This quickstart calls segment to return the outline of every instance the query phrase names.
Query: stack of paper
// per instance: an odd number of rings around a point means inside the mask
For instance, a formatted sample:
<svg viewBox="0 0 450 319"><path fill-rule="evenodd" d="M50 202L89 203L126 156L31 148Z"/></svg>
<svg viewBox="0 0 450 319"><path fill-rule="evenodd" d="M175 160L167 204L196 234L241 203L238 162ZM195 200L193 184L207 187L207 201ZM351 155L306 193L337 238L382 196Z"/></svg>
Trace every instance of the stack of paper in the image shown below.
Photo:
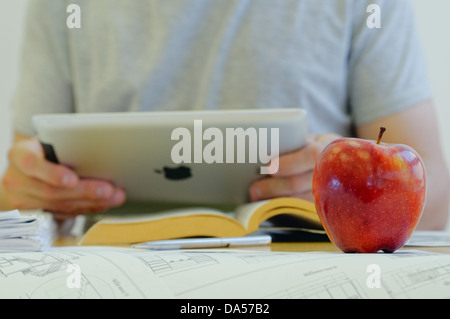
<svg viewBox="0 0 450 319"><path fill-rule="evenodd" d="M406 246L412 246L433 247L446 247L450 246L450 231L427 231L415 230L411 237L405 245Z"/></svg>
<svg viewBox="0 0 450 319"><path fill-rule="evenodd" d="M56 228L53 219L50 214L43 213L31 214L22 214L17 210L0 213L0 252L18 252L25 251L29 252L46 250L51 246Z"/></svg>

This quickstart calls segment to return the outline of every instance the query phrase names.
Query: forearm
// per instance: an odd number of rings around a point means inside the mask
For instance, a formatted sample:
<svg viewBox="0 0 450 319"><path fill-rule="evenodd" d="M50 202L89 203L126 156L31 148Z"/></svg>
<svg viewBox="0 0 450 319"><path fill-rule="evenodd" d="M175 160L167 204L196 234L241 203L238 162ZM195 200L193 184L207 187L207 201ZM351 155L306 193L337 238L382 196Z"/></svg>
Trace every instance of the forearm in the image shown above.
<svg viewBox="0 0 450 319"><path fill-rule="evenodd" d="M8 162L8 167L3 173L0 177L0 211L6 211L15 209L19 209L22 207L19 207L13 203L12 204L11 199L8 193L8 180L6 177L7 172L10 168L11 162L10 164L11 158L11 152L10 150L8 156L9 164ZM13 143L15 143L29 139L30 137L17 132L15 132L13 136Z"/></svg>
<svg viewBox="0 0 450 319"><path fill-rule="evenodd" d="M448 222L450 195L450 180L448 171L445 163L435 163L437 162L425 158L424 160L427 173L427 192L425 208L420 221L416 229L427 230L444 230Z"/></svg>
<svg viewBox="0 0 450 319"><path fill-rule="evenodd" d="M425 206L423 214L417 228L422 230L443 229L446 227L449 211L450 183L448 170L442 150L439 130L434 108L434 103L430 100L418 104L414 107L372 123L357 128L358 137L369 139L376 139L375 134L380 126L384 126L388 129L383 137L384 142L389 143L397 143L409 145L417 151L421 157L424 163L427 175L427 194Z"/></svg>

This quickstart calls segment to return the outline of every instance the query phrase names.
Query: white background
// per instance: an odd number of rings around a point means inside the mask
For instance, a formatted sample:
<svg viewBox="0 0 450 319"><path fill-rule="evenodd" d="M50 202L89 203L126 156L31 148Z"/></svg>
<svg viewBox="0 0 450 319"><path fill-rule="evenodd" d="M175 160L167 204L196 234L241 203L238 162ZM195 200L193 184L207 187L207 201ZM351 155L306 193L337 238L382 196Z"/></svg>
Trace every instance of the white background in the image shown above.
<svg viewBox="0 0 450 319"><path fill-rule="evenodd" d="M442 144L449 164L450 162L450 52L450 40L449 33L450 29L448 15L450 11L450 0L413 0L416 10L416 18L427 59L430 78L435 91L435 96L443 139ZM18 77L21 41L23 35L25 11L27 0L0 0L0 130L0 175L2 175L7 163L7 151L11 143L12 135L10 121L10 102Z"/></svg>
<svg viewBox="0 0 450 319"><path fill-rule="evenodd" d="M19 59L21 42L24 26L24 17L27 0L0 0L0 175L2 175L6 166L7 158L6 154L11 142L12 133L11 132L10 118L11 114L10 109L10 105L11 97L17 81L18 77Z"/></svg>

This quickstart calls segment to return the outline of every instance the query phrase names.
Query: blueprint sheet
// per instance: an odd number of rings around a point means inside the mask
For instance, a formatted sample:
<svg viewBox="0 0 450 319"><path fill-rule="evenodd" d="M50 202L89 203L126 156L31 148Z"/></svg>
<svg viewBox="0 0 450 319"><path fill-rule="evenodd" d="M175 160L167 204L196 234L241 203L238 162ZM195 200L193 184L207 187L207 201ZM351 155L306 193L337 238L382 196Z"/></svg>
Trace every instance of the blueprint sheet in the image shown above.
<svg viewBox="0 0 450 319"><path fill-rule="evenodd" d="M0 254L0 298L284 298L450 298L450 255L437 254L414 250L397 252L393 254L351 254L318 252L302 253L223 249L219 250L197 250L151 251L123 248L87 247L62 247L39 253L14 253Z"/></svg>

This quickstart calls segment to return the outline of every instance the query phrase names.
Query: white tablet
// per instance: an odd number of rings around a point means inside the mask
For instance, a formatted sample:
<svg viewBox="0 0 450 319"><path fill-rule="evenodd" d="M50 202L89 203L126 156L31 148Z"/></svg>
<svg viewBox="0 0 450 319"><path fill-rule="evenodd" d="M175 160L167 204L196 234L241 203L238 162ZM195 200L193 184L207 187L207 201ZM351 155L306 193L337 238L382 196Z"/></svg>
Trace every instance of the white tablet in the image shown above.
<svg viewBox="0 0 450 319"><path fill-rule="evenodd" d="M37 115L32 118L38 137L43 145L48 159L71 167L82 177L108 180L121 187L126 191L128 200L142 202L163 202L189 204L237 205L249 200L248 188L255 179L262 178L277 169L277 155L296 150L304 146L307 140L307 124L306 111L299 109L253 109L245 110L189 111L124 113L92 113Z"/></svg>

